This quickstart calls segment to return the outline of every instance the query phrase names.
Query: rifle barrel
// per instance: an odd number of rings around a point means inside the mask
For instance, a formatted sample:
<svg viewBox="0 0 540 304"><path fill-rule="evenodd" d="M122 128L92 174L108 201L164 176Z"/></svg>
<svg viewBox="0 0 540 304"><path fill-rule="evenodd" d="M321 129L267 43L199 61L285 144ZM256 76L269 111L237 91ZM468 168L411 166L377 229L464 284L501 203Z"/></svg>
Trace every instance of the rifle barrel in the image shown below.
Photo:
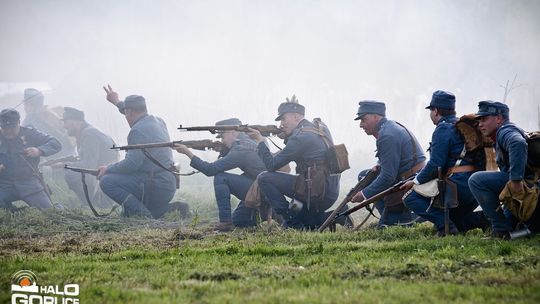
<svg viewBox="0 0 540 304"><path fill-rule="evenodd" d="M66 164L64 167L66 169L76 172L88 174L92 175L97 176L99 172L98 170L83 168L76 167L72 167Z"/></svg>

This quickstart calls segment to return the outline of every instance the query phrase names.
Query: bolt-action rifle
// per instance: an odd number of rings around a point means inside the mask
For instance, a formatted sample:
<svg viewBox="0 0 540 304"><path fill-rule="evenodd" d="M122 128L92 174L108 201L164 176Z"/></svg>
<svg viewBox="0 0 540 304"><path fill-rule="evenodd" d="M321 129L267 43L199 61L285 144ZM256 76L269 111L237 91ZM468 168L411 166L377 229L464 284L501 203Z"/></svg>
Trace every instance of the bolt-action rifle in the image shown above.
<svg viewBox="0 0 540 304"><path fill-rule="evenodd" d="M205 151L206 150L213 150L219 152L227 147L222 142L209 140L199 140L185 141L179 140L181 141L162 142L156 143L141 144L137 144L121 146L114 146L110 149L121 150L125 150L144 149L157 148L168 147L173 148L177 144L181 144L185 145L189 148Z"/></svg>
<svg viewBox="0 0 540 304"><path fill-rule="evenodd" d="M282 139L285 138L285 134L282 129L274 125L251 125L246 124L242 125L231 125L209 126L203 126L185 127L181 125L177 128L180 130L187 131L208 131L213 134L220 133L220 132L229 131L248 132L249 128L258 130L261 134L261 135L266 137L271 136L277 136Z"/></svg>
<svg viewBox="0 0 540 304"><path fill-rule="evenodd" d="M360 202L354 207L343 212L338 213L332 223L339 218L353 213L356 211L366 207L372 203L374 203L387 196L395 192L399 191L401 186L403 186L406 182L414 179L415 175L401 181L373 196Z"/></svg>

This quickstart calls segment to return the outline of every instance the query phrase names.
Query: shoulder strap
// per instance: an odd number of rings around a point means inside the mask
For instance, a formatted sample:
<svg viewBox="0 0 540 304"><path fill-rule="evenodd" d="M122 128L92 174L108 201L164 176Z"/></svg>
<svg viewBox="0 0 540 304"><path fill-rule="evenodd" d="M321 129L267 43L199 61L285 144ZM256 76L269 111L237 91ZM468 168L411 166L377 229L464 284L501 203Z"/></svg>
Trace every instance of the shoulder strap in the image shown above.
<svg viewBox="0 0 540 304"><path fill-rule="evenodd" d="M328 149L329 148L331 147L330 141L325 133L315 128L310 127L300 128L300 132L308 132L316 134L320 136L323 140Z"/></svg>
<svg viewBox="0 0 540 304"><path fill-rule="evenodd" d="M400 123L396 121L395 121L398 125L405 129L409 136L411 141L412 148L413 154L413 158L410 171L416 165L418 157L416 149L415 139L414 138L410 132L405 126ZM412 175L412 172L411 173Z"/></svg>

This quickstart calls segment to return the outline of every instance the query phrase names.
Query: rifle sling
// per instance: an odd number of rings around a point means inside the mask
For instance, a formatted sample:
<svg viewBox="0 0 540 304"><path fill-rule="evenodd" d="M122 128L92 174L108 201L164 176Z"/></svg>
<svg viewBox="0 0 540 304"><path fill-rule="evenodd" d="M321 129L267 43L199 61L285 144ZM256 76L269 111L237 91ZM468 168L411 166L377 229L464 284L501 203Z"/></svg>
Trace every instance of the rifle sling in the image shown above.
<svg viewBox="0 0 540 304"><path fill-rule="evenodd" d="M174 170L167 168L151 155L151 153L144 148L142 149L141 149L146 157L150 160L157 166L174 175L180 175L180 173Z"/></svg>
<svg viewBox="0 0 540 304"><path fill-rule="evenodd" d="M93 214L97 217L106 217L112 214L118 207L118 205L115 205L108 213L104 214L99 214L96 210L91 202L90 197L89 199L88 187L86 183L85 177L85 173L81 172L81 180L83 185L83 189L85 196L87 202Z"/></svg>

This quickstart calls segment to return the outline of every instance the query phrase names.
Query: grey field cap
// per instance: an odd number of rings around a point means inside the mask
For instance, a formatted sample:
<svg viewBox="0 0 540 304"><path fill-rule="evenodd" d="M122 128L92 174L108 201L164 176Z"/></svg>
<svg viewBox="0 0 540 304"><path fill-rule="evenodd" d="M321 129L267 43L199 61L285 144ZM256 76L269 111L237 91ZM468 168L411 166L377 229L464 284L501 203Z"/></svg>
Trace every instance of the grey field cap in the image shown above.
<svg viewBox="0 0 540 304"><path fill-rule="evenodd" d="M292 99L286 98L286 102L281 103L278 108L278 115L274 121L278 121L282 119L280 118L286 113L297 113L303 115L305 115L305 107L302 105L298 103L298 100L294 94L291 98Z"/></svg>
<svg viewBox="0 0 540 304"><path fill-rule="evenodd" d="M230 118L228 119L222 120L215 123L215 126L232 125L240 125L242 124L240 120L237 118ZM222 138L222 135L217 132L218 133L216 137L217 138Z"/></svg>

